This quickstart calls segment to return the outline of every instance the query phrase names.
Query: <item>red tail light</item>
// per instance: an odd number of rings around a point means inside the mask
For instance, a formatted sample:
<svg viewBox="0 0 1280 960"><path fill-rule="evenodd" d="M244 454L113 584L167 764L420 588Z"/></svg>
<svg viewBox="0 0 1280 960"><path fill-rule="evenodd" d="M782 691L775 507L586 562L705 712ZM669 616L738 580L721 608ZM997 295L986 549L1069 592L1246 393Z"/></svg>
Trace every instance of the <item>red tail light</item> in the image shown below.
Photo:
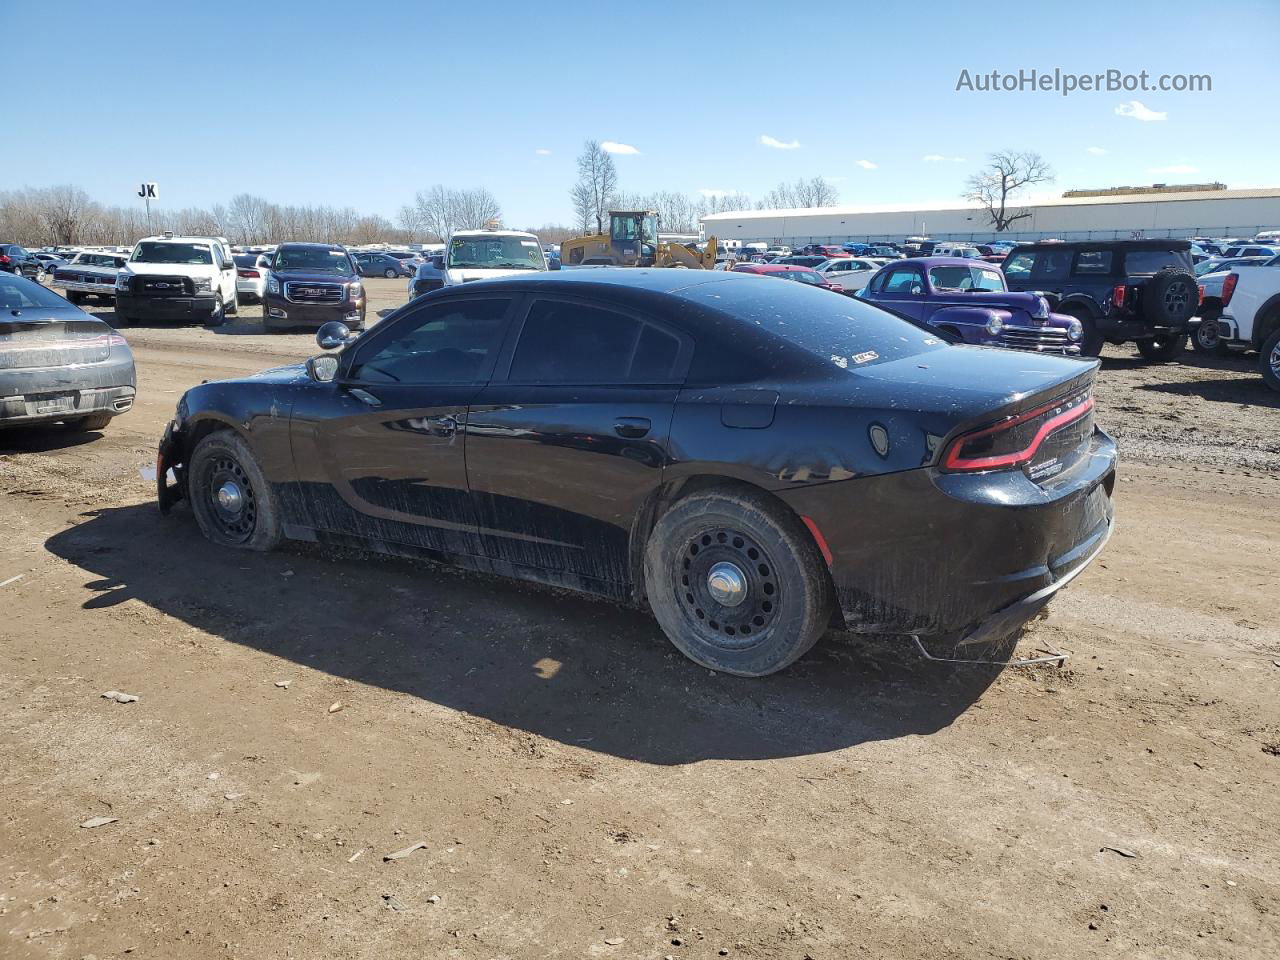
<svg viewBox="0 0 1280 960"><path fill-rule="evenodd" d="M8 255L0 254L0 264L7 264L11 262L11 259Z"/></svg>
<svg viewBox="0 0 1280 960"><path fill-rule="evenodd" d="M1124 284L1119 284L1114 287L1112 294L1112 304L1117 308L1123 308L1126 297L1126 288Z"/></svg>
<svg viewBox="0 0 1280 960"><path fill-rule="evenodd" d="M1239 280L1239 275L1233 272L1228 275L1224 280L1221 298L1221 303L1224 308L1229 305Z"/></svg>
<svg viewBox="0 0 1280 960"><path fill-rule="evenodd" d="M950 443L943 461L944 468L951 471L980 471L1016 467L1031 460L1043 442L1049 435L1088 414L1094 404L1089 393L1081 393L1064 400L1048 404L1009 418L998 424L961 435Z"/></svg>
<svg viewBox="0 0 1280 960"><path fill-rule="evenodd" d="M126 346L127 342L125 338L117 334L112 334L108 336L108 347L122 346Z"/></svg>
<svg viewBox="0 0 1280 960"><path fill-rule="evenodd" d="M1202 305L1204 300L1205 290L1203 285L1198 285L1198 302Z"/></svg>
<svg viewBox="0 0 1280 960"><path fill-rule="evenodd" d="M238 276L242 278L259 278L260 274L258 270L252 269L242 269L238 271Z"/></svg>

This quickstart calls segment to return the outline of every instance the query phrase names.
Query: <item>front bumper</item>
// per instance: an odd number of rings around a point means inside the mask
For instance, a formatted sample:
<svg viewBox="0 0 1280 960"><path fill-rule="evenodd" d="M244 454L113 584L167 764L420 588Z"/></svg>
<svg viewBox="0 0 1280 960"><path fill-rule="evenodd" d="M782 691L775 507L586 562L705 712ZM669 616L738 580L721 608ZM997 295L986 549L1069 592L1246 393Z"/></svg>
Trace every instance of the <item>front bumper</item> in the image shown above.
<svg viewBox="0 0 1280 960"><path fill-rule="evenodd" d="M856 632L917 635L957 643L987 641L1016 630L1087 566L1110 535L1113 519L1112 492L1115 480L1116 446L1109 436L1097 429L1087 452L1068 469L1040 485L1019 470L969 474L945 473L929 468L825 484L779 494L801 517L810 518L832 551L830 571L847 628Z"/></svg>
<svg viewBox="0 0 1280 960"><path fill-rule="evenodd" d="M67 291L71 291L115 298L116 294L116 289L114 281L99 283L63 280L56 277L50 282L50 285Z"/></svg>
<svg viewBox="0 0 1280 960"><path fill-rule="evenodd" d="M302 303L289 300L280 295L268 294L263 298L264 324L267 328L303 326L319 327L327 322L337 320L351 325L363 322L365 303L363 297L355 300L346 299L332 303Z"/></svg>
<svg viewBox="0 0 1280 960"><path fill-rule="evenodd" d="M155 297L116 292L116 306L117 312L126 316L147 320L173 320L202 321L210 319L214 313L215 301L213 294L184 297Z"/></svg>

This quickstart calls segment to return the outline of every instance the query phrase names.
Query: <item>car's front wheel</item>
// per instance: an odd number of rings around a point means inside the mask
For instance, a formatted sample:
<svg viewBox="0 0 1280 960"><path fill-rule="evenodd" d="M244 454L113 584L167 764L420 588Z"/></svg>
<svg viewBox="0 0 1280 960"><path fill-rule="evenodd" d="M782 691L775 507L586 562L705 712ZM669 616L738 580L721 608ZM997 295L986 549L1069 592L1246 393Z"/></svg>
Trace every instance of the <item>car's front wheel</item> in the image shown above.
<svg viewBox="0 0 1280 960"><path fill-rule="evenodd" d="M651 610L671 642L690 659L711 669L740 676L759 677L782 670L808 651L827 629L831 621L834 599L830 580L813 537L796 518L758 494L728 489L701 490L679 501L660 517L649 538L645 556L645 581Z"/></svg>
<svg viewBox="0 0 1280 960"><path fill-rule="evenodd" d="M1141 356L1151 362L1170 362L1177 359L1184 351L1187 339L1185 332L1180 332L1176 334L1166 334L1154 337L1138 340L1136 345Z"/></svg>
<svg viewBox="0 0 1280 960"><path fill-rule="evenodd" d="M207 539L220 545L268 552L277 546L282 536L278 505L268 482L246 441L230 430L220 430L208 435L198 442L190 458L188 469L189 498L199 527Z"/></svg>
<svg viewBox="0 0 1280 960"><path fill-rule="evenodd" d="M387 268L384 272L384 277L388 279L395 279L397 276L397 271L392 268Z"/></svg>
<svg viewBox="0 0 1280 960"><path fill-rule="evenodd" d="M221 293L214 294L214 302L212 310L206 325L210 327L217 327L222 325L225 321L226 313Z"/></svg>

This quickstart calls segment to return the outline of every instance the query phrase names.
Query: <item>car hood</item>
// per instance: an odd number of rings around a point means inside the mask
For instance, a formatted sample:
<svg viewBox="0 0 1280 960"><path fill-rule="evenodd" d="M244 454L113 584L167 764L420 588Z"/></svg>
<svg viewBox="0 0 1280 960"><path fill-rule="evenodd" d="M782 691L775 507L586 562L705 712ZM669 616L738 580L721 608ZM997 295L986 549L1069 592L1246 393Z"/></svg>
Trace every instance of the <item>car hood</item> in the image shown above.
<svg viewBox="0 0 1280 960"><path fill-rule="evenodd" d="M213 264L187 264L135 262L129 261L123 269L136 275L154 275L198 277L203 276L216 276L219 272Z"/></svg>
<svg viewBox="0 0 1280 960"><path fill-rule="evenodd" d="M271 273L279 279L290 282L335 283L349 283L358 280L359 276L349 275L342 275L320 271L298 270L272 270Z"/></svg>
<svg viewBox="0 0 1280 960"><path fill-rule="evenodd" d="M982 307L1000 308L1023 311L1033 315L1040 307L1040 297L1037 293L1008 291L1004 292L984 292L945 294L939 295L950 299L954 299L964 303Z"/></svg>

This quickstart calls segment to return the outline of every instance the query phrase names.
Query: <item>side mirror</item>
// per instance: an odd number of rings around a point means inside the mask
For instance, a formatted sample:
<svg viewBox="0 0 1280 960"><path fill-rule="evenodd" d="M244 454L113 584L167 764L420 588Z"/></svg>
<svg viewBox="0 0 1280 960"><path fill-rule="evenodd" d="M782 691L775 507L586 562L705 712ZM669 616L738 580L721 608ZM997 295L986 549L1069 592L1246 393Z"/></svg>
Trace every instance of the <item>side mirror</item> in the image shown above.
<svg viewBox="0 0 1280 960"><path fill-rule="evenodd" d="M306 362L306 369L309 376L317 382L332 382L338 373L339 361L337 356L330 354L324 354L309 358Z"/></svg>
<svg viewBox="0 0 1280 960"><path fill-rule="evenodd" d="M444 256L432 256L431 260L432 266L439 271L444 269Z"/></svg>
<svg viewBox="0 0 1280 960"><path fill-rule="evenodd" d="M560 270L562 267L561 261L558 259L553 259L548 262L548 270Z"/></svg>
<svg viewBox="0 0 1280 960"><path fill-rule="evenodd" d="M363 266L359 264L355 264L355 269L356 275L363 276L365 272Z"/></svg>
<svg viewBox="0 0 1280 960"><path fill-rule="evenodd" d="M340 348L352 339L350 331L345 323L335 320L324 323L318 330L316 336L316 341L322 350L332 350Z"/></svg>

